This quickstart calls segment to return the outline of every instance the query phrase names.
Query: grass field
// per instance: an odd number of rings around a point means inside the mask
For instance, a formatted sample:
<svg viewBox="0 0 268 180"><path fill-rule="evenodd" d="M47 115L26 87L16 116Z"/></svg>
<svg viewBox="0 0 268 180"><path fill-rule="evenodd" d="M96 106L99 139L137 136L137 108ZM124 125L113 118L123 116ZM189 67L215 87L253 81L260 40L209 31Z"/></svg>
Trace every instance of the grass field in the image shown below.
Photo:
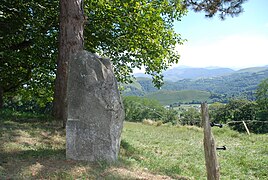
<svg viewBox="0 0 268 180"><path fill-rule="evenodd" d="M155 126L145 125L138 123L132 123L126 122L124 126L119 161L114 164L108 164L101 162L94 164L83 162L78 162L65 159L65 131L52 122L47 122L37 119L17 119L13 117L7 118L0 118L0 179L206 179L205 162L203 148L203 133L201 128L193 127ZM268 179L268 134L262 135L253 135L240 134L227 128L220 129L212 129L218 146L227 145L227 151L218 151L218 158L220 166L221 179L261 179L259 180Z"/></svg>

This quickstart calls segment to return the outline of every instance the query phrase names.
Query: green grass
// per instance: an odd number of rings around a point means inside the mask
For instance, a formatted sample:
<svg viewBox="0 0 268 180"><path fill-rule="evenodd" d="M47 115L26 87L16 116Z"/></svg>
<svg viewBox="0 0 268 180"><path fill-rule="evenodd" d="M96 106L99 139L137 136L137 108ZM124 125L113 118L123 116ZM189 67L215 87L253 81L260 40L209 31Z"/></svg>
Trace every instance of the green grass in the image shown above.
<svg viewBox="0 0 268 180"><path fill-rule="evenodd" d="M137 179L141 178L146 179L206 179L206 174L203 147L203 134L202 129L195 127L188 127L186 126L178 127L163 125L158 127L154 126L126 122L124 126L119 161L114 164L108 164L101 162L94 164L83 162L79 162L65 159L65 131L52 121L47 122L41 121L35 121L16 118L16 119L0 116L0 179ZM240 134L226 127L222 129L213 128L213 132L218 146L227 145L227 151L218 151L218 158L220 166L221 179L267 179L268 175L267 171L268 167L268 134L260 135L251 134L249 137L247 134Z"/></svg>
<svg viewBox="0 0 268 180"><path fill-rule="evenodd" d="M136 148L136 152L140 152L139 156L136 155L133 157L136 162L137 166L148 168L151 171L166 174L173 177L174 176L179 175L193 179L206 179L204 160L203 143L203 134L202 129L195 127L168 127L162 126L158 127L150 126L145 126L140 124L130 123L125 123L123 140L128 142L131 146ZM226 145L228 149L227 151L218 151L218 158L220 166L221 179L264 179L268 178L268 174L267 170L268 166L268 135L257 135L253 134L249 136L245 134L233 131L226 127L222 129L213 129L214 135L218 146ZM142 161L138 160L142 157Z"/></svg>
<svg viewBox="0 0 268 180"><path fill-rule="evenodd" d="M208 101L209 101L210 93L205 91L191 90L174 91L160 90L162 91L158 91L151 93L150 93L145 96L146 98L155 99L159 101L162 105L167 105L180 102L181 103L185 103L192 102L193 100L201 102Z"/></svg>

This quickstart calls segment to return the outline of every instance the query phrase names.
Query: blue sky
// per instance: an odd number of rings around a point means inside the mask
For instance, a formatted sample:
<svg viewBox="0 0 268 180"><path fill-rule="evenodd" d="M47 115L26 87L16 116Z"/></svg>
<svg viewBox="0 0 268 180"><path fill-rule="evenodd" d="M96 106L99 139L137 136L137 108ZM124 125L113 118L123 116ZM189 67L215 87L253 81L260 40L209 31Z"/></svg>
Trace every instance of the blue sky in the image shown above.
<svg viewBox="0 0 268 180"><path fill-rule="evenodd" d="M181 60L177 66L181 66L183 65L195 67L207 67L211 66L228 67L239 69L248 67L268 65L268 0L249 0L243 4L244 12L237 17L227 17L225 21L220 20L218 16L211 18L205 18L204 13L197 13L190 11L187 16L183 17L181 21L175 23L175 32L182 34L180 35L188 41L181 46L177 46L177 50L181 56Z"/></svg>

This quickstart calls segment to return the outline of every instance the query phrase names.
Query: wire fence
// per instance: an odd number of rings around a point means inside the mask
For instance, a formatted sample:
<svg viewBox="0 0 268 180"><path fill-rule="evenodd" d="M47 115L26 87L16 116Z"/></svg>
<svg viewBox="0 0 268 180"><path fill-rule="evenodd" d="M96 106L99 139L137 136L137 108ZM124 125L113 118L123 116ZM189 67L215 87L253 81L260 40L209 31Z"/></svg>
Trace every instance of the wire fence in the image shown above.
<svg viewBox="0 0 268 180"><path fill-rule="evenodd" d="M268 123L268 121L264 121L252 120L243 120L239 121L231 121L227 122L227 124L238 123L243 123L243 121L246 123Z"/></svg>
<svg viewBox="0 0 268 180"><path fill-rule="evenodd" d="M268 121L250 120L242 120L238 121L230 121L225 124L227 125L233 129L238 131L241 132L245 130L246 130L249 135L250 135L250 132L257 133L268 133Z"/></svg>

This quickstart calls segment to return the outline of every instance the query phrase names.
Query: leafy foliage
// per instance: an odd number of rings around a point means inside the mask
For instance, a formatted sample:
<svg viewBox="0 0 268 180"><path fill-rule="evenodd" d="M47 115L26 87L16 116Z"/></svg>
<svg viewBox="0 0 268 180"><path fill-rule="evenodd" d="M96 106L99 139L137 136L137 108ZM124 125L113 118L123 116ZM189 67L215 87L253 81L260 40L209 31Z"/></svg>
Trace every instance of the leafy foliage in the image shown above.
<svg viewBox="0 0 268 180"><path fill-rule="evenodd" d="M222 117L226 116L225 115L225 110L224 112L225 105L221 103L217 102L210 104L209 107L209 117L211 122L222 123L223 121L222 122Z"/></svg>
<svg viewBox="0 0 268 180"><path fill-rule="evenodd" d="M201 126L201 116L200 112L196 109L192 107L190 108L188 108L186 112L185 110L181 115L181 116L180 120L182 125L190 125Z"/></svg>
<svg viewBox="0 0 268 180"><path fill-rule="evenodd" d="M215 122L224 123L226 123L234 129L243 132L245 132L245 128L243 124L242 125L242 121L246 121L247 124L248 122L248 127L251 132L260 133L267 133L268 127L268 125L266 117L262 118L257 116L260 112L260 109L258 104L254 101L250 101L243 99L234 99L236 100L232 100L225 105L221 104L213 104L210 108L209 106L211 119Z"/></svg>
<svg viewBox="0 0 268 180"><path fill-rule="evenodd" d="M186 0L184 1L186 6L190 6L193 10L197 12L202 11L206 13L206 17L212 17L216 14L219 13L219 17L223 20L225 19L227 15L231 16L232 17L239 15L242 11L243 12L242 4L248 0L220 0L222 1L216 0Z"/></svg>
<svg viewBox="0 0 268 180"><path fill-rule="evenodd" d="M152 75L154 84L159 88L162 84L162 77L161 72L166 69L173 63L177 63L179 59L179 55L175 50L175 44L182 44L183 42L179 34L175 33L173 26L173 22L180 19L186 12L180 1L171 1L165 0L159 1L155 0L149 1L145 0L135 1L103 1L85 1L86 6L85 10L88 20L85 30L85 47L91 51L110 57L113 62L116 74L119 81L130 81L129 76L132 72L132 68L140 68L144 66L146 70L146 73Z"/></svg>
<svg viewBox="0 0 268 180"><path fill-rule="evenodd" d="M173 110L169 110L164 108L157 100L148 99L139 97L130 96L128 97L124 97L124 104L126 117L125 120L128 121L136 122L140 122L145 119L150 119L155 121L160 120L164 122L164 123L169 122L175 123L178 121L177 112Z"/></svg>
<svg viewBox="0 0 268 180"><path fill-rule="evenodd" d="M232 100L227 104L225 108L226 108L227 113L225 118L229 120L236 121L247 120L251 120L255 119L256 115L255 110L256 108L256 104L257 103L242 99L240 100Z"/></svg>
<svg viewBox="0 0 268 180"><path fill-rule="evenodd" d="M1 38L2 36L0 47L1 54L0 77L0 88L2 88L6 96L13 96L16 94L20 94L20 96L30 96L41 104L45 104L51 101L53 82L55 75L55 63L57 48L57 32L58 2L48 0L42 1L15 0L13 1L3 0L1 3Z"/></svg>
<svg viewBox="0 0 268 180"><path fill-rule="evenodd" d="M133 67L141 68L144 65L147 73L153 76L153 82L158 88L163 84L161 72L166 69L173 63L177 63L179 59L179 55L175 50L175 45L182 44L184 40L173 30L173 22L180 19L187 12L187 8L192 8L199 4L202 10L209 12L211 11L210 4L203 4L196 1L168 0L156 0L148 1L144 0L136 1L131 0L121 1L94 0L94 1L84 0L84 13L88 17L85 23L85 49L107 56L113 60L115 70L118 80L126 82L130 81L129 77ZM1 38L0 50L1 54L0 75L0 106L2 106L2 95L12 97L19 95L23 102L31 98L42 107L46 104L51 103L55 76L57 52L58 23L59 9L59 1L43 0L2 0L0 5L1 9ZM227 14L235 14L233 10L239 8L243 1L234 1L234 3L219 2L215 0L213 4L214 9L213 13L218 11ZM228 11L224 11L223 5L230 8Z"/></svg>

